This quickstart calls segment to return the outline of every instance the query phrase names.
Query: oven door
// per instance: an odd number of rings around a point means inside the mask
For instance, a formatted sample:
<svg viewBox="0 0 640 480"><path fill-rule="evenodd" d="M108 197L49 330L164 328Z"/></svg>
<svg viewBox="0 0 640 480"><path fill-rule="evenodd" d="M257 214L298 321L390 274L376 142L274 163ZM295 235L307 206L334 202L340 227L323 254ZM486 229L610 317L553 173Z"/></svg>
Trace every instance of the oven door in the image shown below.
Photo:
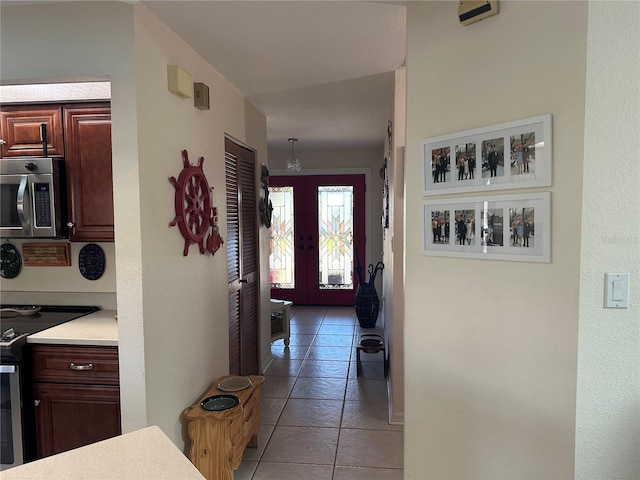
<svg viewBox="0 0 640 480"><path fill-rule="evenodd" d="M0 416L1 442L0 440L0 470L4 470L14 466L23 464L24 459L23 448L22 413L22 407L20 393L19 365L0 365L0 379L1 393Z"/></svg>
<svg viewBox="0 0 640 480"><path fill-rule="evenodd" d="M32 215L31 212L31 195L29 177L27 174L21 175L4 175L0 176L0 231L3 237L27 237L31 236Z"/></svg>

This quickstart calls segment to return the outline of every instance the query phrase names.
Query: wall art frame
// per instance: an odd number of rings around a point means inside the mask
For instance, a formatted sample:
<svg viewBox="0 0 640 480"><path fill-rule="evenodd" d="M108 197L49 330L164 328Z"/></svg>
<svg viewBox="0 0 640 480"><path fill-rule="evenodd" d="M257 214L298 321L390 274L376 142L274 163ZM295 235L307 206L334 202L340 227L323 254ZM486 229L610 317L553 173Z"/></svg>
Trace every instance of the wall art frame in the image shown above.
<svg viewBox="0 0 640 480"><path fill-rule="evenodd" d="M426 139L421 142L421 151L423 167L423 196L429 196L456 193L548 186L552 186L552 118L550 114L520 120Z"/></svg>
<svg viewBox="0 0 640 480"><path fill-rule="evenodd" d="M422 250L423 255L531 262L551 263L551 192L538 193L424 200L422 209L423 223Z"/></svg>

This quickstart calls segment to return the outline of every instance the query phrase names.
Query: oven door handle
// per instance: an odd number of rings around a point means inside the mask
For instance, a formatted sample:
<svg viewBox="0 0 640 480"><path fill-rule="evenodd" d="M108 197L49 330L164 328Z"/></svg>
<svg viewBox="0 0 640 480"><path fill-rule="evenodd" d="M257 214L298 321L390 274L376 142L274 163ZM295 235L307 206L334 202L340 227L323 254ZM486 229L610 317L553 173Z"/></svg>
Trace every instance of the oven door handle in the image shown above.
<svg viewBox="0 0 640 480"><path fill-rule="evenodd" d="M15 374L17 373L17 369L16 365L0 365L0 373L5 374Z"/></svg>
<svg viewBox="0 0 640 480"><path fill-rule="evenodd" d="M29 193L28 188L28 175L23 175L21 179L17 194L17 211L20 222L24 230L25 229L30 226L30 212L28 206Z"/></svg>

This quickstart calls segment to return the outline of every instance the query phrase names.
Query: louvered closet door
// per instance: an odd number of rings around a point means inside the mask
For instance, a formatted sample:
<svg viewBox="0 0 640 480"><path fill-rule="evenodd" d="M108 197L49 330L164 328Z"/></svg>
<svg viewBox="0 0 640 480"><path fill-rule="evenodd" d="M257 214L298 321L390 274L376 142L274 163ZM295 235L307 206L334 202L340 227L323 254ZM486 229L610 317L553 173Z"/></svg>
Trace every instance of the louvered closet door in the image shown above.
<svg viewBox="0 0 640 480"><path fill-rule="evenodd" d="M246 375L259 374L258 335L258 257L257 204L255 166L255 153L225 138L225 164L227 211L227 241L229 313L229 374Z"/></svg>

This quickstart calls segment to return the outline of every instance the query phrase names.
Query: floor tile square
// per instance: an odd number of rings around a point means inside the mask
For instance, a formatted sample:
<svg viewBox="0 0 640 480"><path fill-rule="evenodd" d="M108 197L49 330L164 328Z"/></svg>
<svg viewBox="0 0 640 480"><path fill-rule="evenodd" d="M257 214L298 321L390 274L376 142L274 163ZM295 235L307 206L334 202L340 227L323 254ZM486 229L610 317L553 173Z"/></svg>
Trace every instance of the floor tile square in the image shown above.
<svg viewBox="0 0 640 480"><path fill-rule="evenodd" d="M336 466L333 480L403 480L403 469L372 468L364 467L352 467Z"/></svg>
<svg viewBox="0 0 640 480"><path fill-rule="evenodd" d="M403 469L403 432L397 431L346 429L341 429L336 460L336 465L345 466L360 466Z"/></svg>
<svg viewBox="0 0 640 480"><path fill-rule="evenodd" d="M360 377L356 379L349 378L347 384L346 400L378 401L382 399L387 400L387 383L383 380L376 380L364 379Z"/></svg>
<svg viewBox="0 0 640 480"><path fill-rule="evenodd" d="M347 362L351 359L352 348L348 346L319 346L313 345L309 348L308 359L312 360L343 361Z"/></svg>
<svg viewBox="0 0 640 480"><path fill-rule="evenodd" d="M273 359L273 360L265 372L266 375L273 376L296 376L299 372L302 365L303 361L302 359L293 359L289 360L285 359Z"/></svg>
<svg viewBox="0 0 640 480"><path fill-rule="evenodd" d="M311 345L315 337L315 334L296 334L292 333L290 337L290 346L307 346Z"/></svg>
<svg viewBox="0 0 640 480"><path fill-rule="evenodd" d="M308 352L310 346L302 345L294 345L286 346L279 341L280 345L274 344L271 345L271 351L273 359L304 359Z"/></svg>
<svg viewBox="0 0 640 480"><path fill-rule="evenodd" d="M354 333L355 327L350 325L337 325L327 324L323 323L320 327L317 333L322 334L348 335L353 335Z"/></svg>
<svg viewBox="0 0 640 480"><path fill-rule="evenodd" d="M312 345L315 346L342 346L351 347L353 344L353 335L341 335L323 334L319 334L315 336Z"/></svg>
<svg viewBox="0 0 640 480"><path fill-rule="evenodd" d="M333 465L317 465L305 464L285 463L261 462L254 475L252 480L332 480L333 472Z"/></svg>
<svg viewBox="0 0 640 480"><path fill-rule="evenodd" d="M340 427L343 405L343 400L313 399L290 398L287 402L277 425L292 426L332 427L336 428Z"/></svg>
<svg viewBox="0 0 640 480"><path fill-rule="evenodd" d="M326 399L343 400L345 395L346 381L344 378L325 378L299 377L291 393L290 398Z"/></svg>
<svg viewBox="0 0 640 480"><path fill-rule="evenodd" d="M334 314L333 309L331 309L331 316L325 316L322 322L323 325L344 325L355 326L357 321L355 314L356 313L340 315L342 314Z"/></svg>
<svg viewBox="0 0 640 480"><path fill-rule="evenodd" d="M242 461L253 462L258 462L260 459L267 445L275 427L274 425L261 425L258 434L258 444L257 448L248 447L243 451Z"/></svg>
<svg viewBox="0 0 640 480"><path fill-rule="evenodd" d="M319 325L313 324L308 324L290 323L290 335L312 335L316 334L319 328Z"/></svg>
<svg viewBox="0 0 640 480"><path fill-rule="evenodd" d="M343 415L341 424L342 428L355 428L377 430L390 430L403 431L402 425L390 425L388 420L389 416L388 403L386 397L381 399L373 401L345 401Z"/></svg>
<svg viewBox="0 0 640 480"><path fill-rule="evenodd" d="M261 398L270 397L287 398L289 395L296 381L296 377L282 377L265 375L265 380L261 387Z"/></svg>
<svg viewBox="0 0 640 480"><path fill-rule="evenodd" d="M383 362L379 362L361 361L361 368L362 370L360 375L357 374L357 365L354 352L351 363L349 371L349 378L352 379L360 378L374 380L378 380L382 381L386 380L384 376L384 366Z"/></svg>
<svg viewBox="0 0 640 480"><path fill-rule="evenodd" d="M283 410L287 400L286 398L270 397L261 396L260 403L260 409L261 425L276 425L277 422Z"/></svg>
<svg viewBox="0 0 640 480"><path fill-rule="evenodd" d="M244 457L237 470L233 472L234 476L233 477L234 480L252 480L252 477L257 467L258 462L252 461L244 461Z"/></svg>
<svg viewBox="0 0 640 480"><path fill-rule="evenodd" d="M338 441L339 429L335 428L301 427L277 426L273 433L261 460L267 462L296 463L306 463L322 465L333 465Z"/></svg>
<svg viewBox="0 0 640 480"><path fill-rule="evenodd" d="M346 379L348 372L349 362L345 361L329 361L311 360L307 359L300 370L299 375L302 377L328 377Z"/></svg>

